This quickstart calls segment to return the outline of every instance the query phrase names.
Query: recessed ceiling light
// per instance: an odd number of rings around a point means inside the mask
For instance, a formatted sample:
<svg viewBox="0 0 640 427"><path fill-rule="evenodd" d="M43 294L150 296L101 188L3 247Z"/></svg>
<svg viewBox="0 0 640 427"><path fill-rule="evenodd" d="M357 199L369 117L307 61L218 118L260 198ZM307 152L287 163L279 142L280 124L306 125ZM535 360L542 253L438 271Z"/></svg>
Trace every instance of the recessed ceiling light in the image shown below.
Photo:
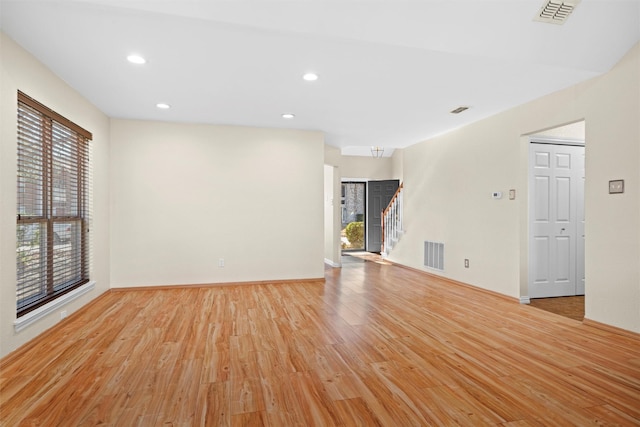
<svg viewBox="0 0 640 427"><path fill-rule="evenodd" d="M318 75L310 72L303 75L303 79L306 81L315 81L318 79Z"/></svg>
<svg viewBox="0 0 640 427"><path fill-rule="evenodd" d="M160 109L169 109L170 107L170 105L165 103L160 103L156 104L156 107Z"/></svg>
<svg viewBox="0 0 640 427"><path fill-rule="evenodd" d="M132 54L128 56L127 55L127 60L132 63L135 64L145 64L146 62L145 58L144 58L141 56L136 54Z"/></svg>
<svg viewBox="0 0 640 427"><path fill-rule="evenodd" d="M290 113L283 113L282 116L282 118L287 119L292 119L296 116L294 114Z"/></svg>

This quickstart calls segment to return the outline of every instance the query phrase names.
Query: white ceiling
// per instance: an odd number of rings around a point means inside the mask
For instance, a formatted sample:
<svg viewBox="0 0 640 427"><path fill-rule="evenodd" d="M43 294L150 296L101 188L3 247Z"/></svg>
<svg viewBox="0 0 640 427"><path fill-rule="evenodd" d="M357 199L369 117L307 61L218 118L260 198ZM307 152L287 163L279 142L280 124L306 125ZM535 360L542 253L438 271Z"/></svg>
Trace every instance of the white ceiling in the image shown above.
<svg viewBox="0 0 640 427"><path fill-rule="evenodd" d="M400 149L606 72L640 39L640 0L582 0L564 26L533 22L543 0L199 0L92 0L66 1L0 0L0 23L1 29L109 116L123 118L318 130L325 132L327 143L354 155L360 150L367 156L371 145ZM129 64L125 57L135 51L149 61L143 66ZM317 82L302 81L302 74L312 70L321 76ZM461 105L472 107L458 116L448 112ZM161 101L173 106L164 112L154 106ZM295 119L283 120L281 113L294 112Z"/></svg>

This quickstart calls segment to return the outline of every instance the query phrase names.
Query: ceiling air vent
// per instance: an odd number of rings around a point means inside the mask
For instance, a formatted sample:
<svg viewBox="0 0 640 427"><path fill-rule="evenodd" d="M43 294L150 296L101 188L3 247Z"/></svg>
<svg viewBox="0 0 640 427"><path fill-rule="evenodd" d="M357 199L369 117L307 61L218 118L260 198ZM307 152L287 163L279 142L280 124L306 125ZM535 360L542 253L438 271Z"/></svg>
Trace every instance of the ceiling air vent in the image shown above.
<svg viewBox="0 0 640 427"><path fill-rule="evenodd" d="M470 108L465 106L461 106L449 112L452 114L458 114Z"/></svg>
<svg viewBox="0 0 640 427"><path fill-rule="evenodd" d="M556 24L560 25L564 23L580 1L580 0L563 1L561 0L548 0L541 8L534 19L536 21Z"/></svg>

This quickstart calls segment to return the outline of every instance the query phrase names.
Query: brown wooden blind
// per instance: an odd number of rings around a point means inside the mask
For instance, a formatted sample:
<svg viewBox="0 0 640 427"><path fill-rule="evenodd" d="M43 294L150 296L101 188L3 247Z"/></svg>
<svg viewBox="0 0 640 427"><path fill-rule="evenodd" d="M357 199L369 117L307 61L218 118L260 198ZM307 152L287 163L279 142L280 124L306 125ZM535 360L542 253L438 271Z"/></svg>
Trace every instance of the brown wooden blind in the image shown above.
<svg viewBox="0 0 640 427"><path fill-rule="evenodd" d="M18 91L18 147L16 251L17 257L17 309L18 317L89 281L89 248L88 233L89 229L90 175L89 149L90 133L22 93Z"/></svg>

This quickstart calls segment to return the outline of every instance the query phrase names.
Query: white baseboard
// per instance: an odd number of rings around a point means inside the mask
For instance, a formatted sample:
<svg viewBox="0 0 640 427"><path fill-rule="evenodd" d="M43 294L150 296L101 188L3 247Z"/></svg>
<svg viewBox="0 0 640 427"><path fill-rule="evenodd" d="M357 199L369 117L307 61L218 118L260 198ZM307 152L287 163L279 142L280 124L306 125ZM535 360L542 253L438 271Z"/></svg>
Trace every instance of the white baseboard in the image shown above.
<svg viewBox="0 0 640 427"><path fill-rule="evenodd" d="M530 304L530 297L528 296L521 296L519 299L520 304Z"/></svg>
<svg viewBox="0 0 640 427"><path fill-rule="evenodd" d="M336 268L340 268L341 267L341 263L336 263L326 258L324 260L325 264L327 264L332 267Z"/></svg>

